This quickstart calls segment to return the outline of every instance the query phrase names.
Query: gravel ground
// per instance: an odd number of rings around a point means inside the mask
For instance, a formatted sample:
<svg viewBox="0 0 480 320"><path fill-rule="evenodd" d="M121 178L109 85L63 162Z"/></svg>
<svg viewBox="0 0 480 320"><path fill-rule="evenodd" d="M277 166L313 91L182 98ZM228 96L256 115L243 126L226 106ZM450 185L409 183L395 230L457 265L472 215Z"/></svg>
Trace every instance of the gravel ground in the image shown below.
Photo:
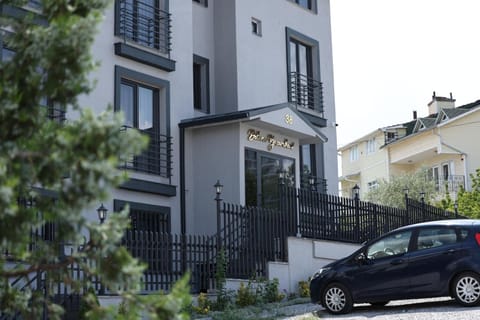
<svg viewBox="0 0 480 320"><path fill-rule="evenodd" d="M381 320L467 320L480 319L480 307L472 308L468 308L462 307L450 298L437 298L433 299L409 300L395 301L390 303L384 307L373 307L369 305L356 305L350 314L333 316L329 314L319 305L307 304L294 306L296 309L290 311L297 315L283 318L283 320L321 319L362 320L368 319Z"/></svg>

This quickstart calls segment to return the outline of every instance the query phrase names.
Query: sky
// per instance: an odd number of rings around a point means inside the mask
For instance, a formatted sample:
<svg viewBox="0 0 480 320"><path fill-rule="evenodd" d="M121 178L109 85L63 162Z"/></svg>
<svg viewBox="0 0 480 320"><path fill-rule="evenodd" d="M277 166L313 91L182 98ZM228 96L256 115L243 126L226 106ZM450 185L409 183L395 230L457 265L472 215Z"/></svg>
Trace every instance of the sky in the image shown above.
<svg viewBox="0 0 480 320"><path fill-rule="evenodd" d="M340 147L379 128L412 120L414 109L420 118L428 115L427 105L431 100L434 90L437 96L449 97L451 92L457 107L480 99L480 0L330 0L331 10L335 97L337 132L337 143Z"/></svg>

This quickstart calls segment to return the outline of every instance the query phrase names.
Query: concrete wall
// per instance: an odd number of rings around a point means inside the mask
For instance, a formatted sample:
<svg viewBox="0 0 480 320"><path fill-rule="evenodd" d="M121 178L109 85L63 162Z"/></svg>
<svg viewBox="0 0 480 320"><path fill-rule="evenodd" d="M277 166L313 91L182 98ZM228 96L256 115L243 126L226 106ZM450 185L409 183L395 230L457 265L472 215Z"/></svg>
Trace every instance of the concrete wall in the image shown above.
<svg viewBox="0 0 480 320"><path fill-rule="evenodd" d="M302 238L288 237L288 263L282 262L269 262L268 269L268 277L271 281L275 278L279 279L279 287L281 291L285 290L290 293L298 292L298 282L307 280L319 269L327 264L344 257L352 253L360 247L360 245L321 240L317 240Z"/></svg>
<svg viewBox="0 0 480 320"><path fill-rule="evenodd" d="M223 125L212 127L192 130L191 136L191 140L187 142L186 149L190 149L193 155L191 172L187 172L187 176L191 179L187 179L186 192L193 200L194 208L189 212L187 212L187 233L196 234L204 234L208 235L216 232L216 206L214 185L218 179L223 185L222 199L227 202L234 203L240 203L240 187L239 174L240 166L239 132L238 125Z"/></svg>

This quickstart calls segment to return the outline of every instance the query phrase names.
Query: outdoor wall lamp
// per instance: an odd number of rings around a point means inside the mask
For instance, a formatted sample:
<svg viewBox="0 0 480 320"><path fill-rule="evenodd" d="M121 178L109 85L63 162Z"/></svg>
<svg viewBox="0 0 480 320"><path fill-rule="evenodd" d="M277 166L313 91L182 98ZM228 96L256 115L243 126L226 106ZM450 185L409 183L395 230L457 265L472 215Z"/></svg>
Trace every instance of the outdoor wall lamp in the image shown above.
<svg viewBox="0 0 480 320"><path fill-rule="evenodd" d="M219 200L220 199L220 195L222 192L223 186L218 179L215 185L214 185L216 192L216 200Z"/></svg>
<svg viewBox="0 0 480 320"><path fill-rule="evenodd" d="M103 223L107 217L108 209L104 207L103 202L100 207L97 210L98 217L100 221L100 224L104 224Z"/></svg>

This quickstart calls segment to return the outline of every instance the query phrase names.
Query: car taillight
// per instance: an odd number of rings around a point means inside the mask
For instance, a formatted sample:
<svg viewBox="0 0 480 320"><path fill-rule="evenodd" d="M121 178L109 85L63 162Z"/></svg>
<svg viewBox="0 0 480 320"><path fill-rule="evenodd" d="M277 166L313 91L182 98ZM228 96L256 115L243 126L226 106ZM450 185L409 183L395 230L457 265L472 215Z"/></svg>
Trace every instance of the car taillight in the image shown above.
<svg viewBox="0 0 480 320"><path fill-rule="evenodd" d="M478 246L479 245L480 247L480 232L478 232L475 234L475 238Z"/></svg>

